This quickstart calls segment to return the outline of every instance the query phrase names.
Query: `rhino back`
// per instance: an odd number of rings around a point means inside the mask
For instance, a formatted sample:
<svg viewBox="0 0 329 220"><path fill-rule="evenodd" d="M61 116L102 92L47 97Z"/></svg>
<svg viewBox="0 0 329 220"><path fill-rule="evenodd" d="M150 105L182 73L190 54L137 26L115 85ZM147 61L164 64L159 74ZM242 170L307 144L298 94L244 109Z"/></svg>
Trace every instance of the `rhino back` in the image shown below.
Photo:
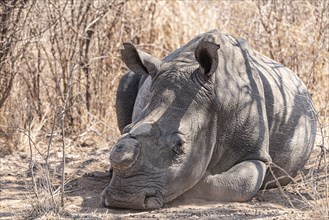
<svg viewBox="0 0 329 220"><path fill-rule="evenodd" d="M276 62L257 52L252 53L253 62L258 68L264 90L266 110L269 133L269 152L273 163L287 171L291 176L295 176L298 169L301 169L305 164L310 154L313 147L316 133L316 117L314 107L310 96L304 84L299 77L288 68ZM268 181L273 177L267 177Z"/></svg>

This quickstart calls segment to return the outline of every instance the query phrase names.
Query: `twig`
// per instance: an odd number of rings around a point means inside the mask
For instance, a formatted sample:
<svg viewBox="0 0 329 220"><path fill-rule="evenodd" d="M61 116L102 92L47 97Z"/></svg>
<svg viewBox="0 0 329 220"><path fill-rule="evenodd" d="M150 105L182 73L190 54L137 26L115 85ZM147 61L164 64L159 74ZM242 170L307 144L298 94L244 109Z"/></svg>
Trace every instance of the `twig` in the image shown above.
<svg viewBox="0 0 329 220"><path fill-rule="evenodd" d="M65 139L64 141L65 135L65 114L67 106L67 105L70 95L69 91L66 95L66 98L64 102L64 107L62 111L61 123L62 135L62 169L61 186L61 206L64 207L64 202L65 192L64 188L65 184L65 153L66 155L65 148ZM71 77L70 80L71 82ZM70 83L69 86L71 85Z"/></svg>
<svg viewBox="0 0 329 220"><path fill-rule="evenodd" d="M62 170L61 187L62 187L61 192L61 206L64 207L64 199L65 193L64 189L65 179L65 143L64 139L65 135L64 121L65 117L65 106L64 109L62 112L61 122L62 132ZM66 104L67 103L63 104L66 105Z"/></svg>
<svg viewBox="0 0 329 220"><path fill-rule="evenodd" d="M328 174L326 157L326 153L327 149L326 150L323 146L321 149L324 153L324 158L323 156L324 162L324 167L325 177L326 193L326 199L325 212L328 217L329 217L329 189Z"/></svg>
<svg viewBox="0 0 329 220"><path fill-rule="evenodd" d="M30 157L30 165L29 163L30 168L32 183L33 191L37 199L39 200L39 198L37 188L36 182L34 176L34 172L33 168L34 168L33 154L33 150L31 136L31 127L32 119L31 121L32 115L30 109L29 110L29 119L28 136L29 143Z"/></svg>
<svg viewBox="0 0 329 220"><path fill-rule="evenodd" d="M283 189L279 181L279 179L286 177L286 176L281 177L277 178L274 173L272 169L272 166L269 166L269 169L275 181L277 186L279 189L281 193L287 200L291 206L291 207L295 208L295 207L288 196L285 194ZM287 174L285 170L284 170L280 167L274 164L274 163L270 164L273 165L277 168L278 168L284 172L285 172L287 176L288 177L292 179L293 180L289 174ZM266 183L265 187L265 189L267 185Z"/></svg>
<svg viewBox="0 0 329 220"><path fill-rule="evenodd" d="M54 115L52 125L51 132L48 145L47 148L47 153L45 163L46 174L46 178L49 194L50 192L52 202L54 207L56 206L53 193L53 188L52 190L51 183L49 173L49 161L50 151L50 147L52 144L53 137L56 121L57 112L58 106L58 97L56 97L56 103ZM58 81L57 79L57 83L59 83Z"/></svg>

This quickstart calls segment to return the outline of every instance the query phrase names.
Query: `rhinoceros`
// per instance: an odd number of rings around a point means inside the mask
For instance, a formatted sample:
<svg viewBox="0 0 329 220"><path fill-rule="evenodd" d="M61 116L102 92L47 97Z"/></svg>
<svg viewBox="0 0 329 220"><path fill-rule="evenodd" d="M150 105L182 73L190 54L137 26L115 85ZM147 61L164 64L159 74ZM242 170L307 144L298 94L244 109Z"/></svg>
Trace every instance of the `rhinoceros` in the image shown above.
<svg viewBox="0 0 329 220"><path fill-rule="evenodd" d="M185 45L160 60L138 49L130 43L125 43L121 51L122 59L130 70L119 82L116 105L118 125L122 135L110 152L109 160L113 171L111 180L102 193L102 202L105 206L113 208L146 209L156 209L178 197L206 199L211 201L238 202L248 201L262 188L288 184L297 173L307 162L314 144L316 133L316 116L310 95L302 81L288 68L253 50L244 39L237 39L228 34L213 30L197 36Z"/></svg>

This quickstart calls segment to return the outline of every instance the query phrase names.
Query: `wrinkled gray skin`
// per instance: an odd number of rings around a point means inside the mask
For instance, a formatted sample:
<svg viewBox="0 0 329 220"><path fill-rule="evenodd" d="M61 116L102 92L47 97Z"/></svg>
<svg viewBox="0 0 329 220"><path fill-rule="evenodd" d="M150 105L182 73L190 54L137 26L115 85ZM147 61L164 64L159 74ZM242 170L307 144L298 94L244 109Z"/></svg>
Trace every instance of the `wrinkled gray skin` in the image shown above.
<svg viewBox="0 0 329 220"><path fill-rule="evenodd" d="M132 44L125 44L122 53L123 60L131 71L121 79L117 96L117 108L118 122L122 135L110 153L110 162L113 168L113 176L107 188L103 191L102 201L105 206L116 208L147 209L160 208L166 203L180 196L188 198L192 197L220 201L249 201L262 186L273 187L277 184L268 168L272 163L281 168L270 167L282 186L291 182L287 175L294 177L299 169L303 167L310 155L314 142L316 131L316 118L312 102L304 84L291 70L251 49L243 39L237 40L229 35L214 30L196 37L187 44L169 55L161 61L144 52L137 50Z"/></svg>

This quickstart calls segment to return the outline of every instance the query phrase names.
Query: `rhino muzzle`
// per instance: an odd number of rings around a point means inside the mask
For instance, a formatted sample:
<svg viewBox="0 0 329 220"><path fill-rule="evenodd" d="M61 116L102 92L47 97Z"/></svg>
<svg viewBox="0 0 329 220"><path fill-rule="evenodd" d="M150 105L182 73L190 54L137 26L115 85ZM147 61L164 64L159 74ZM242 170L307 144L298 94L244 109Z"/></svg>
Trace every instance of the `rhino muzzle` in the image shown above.
<svg viewBox="0 0 329 220"><path fill-rule="evenodd" d="M131 167L135 162L136 161L140 151L139 143L136 139L132 138L125 138L118 142L112 149L110 153L110 162L112 166L116 169L120 170L124 170Z"/></svg>
<svg viewBox="0 0 329 220"><path fill-rule="evenodd" d="M164 187L167 175L164 171L153 166L150 161L144 161L143 157L150 152L148 151L150 144L155 145L154 136L159 137L160 129L156 126L158 125L147 122L148 123L141 123L135 126L127 133L123 134L115 146L111 150L109 158L113 171L113 175L108 187L102 192L102 204L107 207L113 208L144 209L155 209L160 208L163 206L165 190Z"/></svg>

